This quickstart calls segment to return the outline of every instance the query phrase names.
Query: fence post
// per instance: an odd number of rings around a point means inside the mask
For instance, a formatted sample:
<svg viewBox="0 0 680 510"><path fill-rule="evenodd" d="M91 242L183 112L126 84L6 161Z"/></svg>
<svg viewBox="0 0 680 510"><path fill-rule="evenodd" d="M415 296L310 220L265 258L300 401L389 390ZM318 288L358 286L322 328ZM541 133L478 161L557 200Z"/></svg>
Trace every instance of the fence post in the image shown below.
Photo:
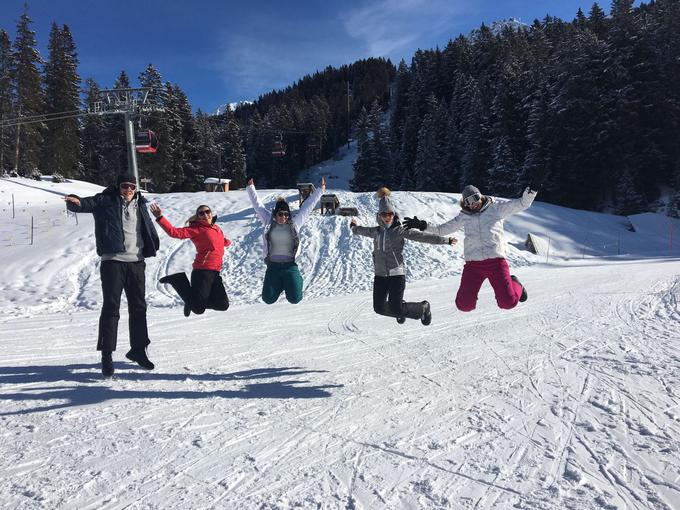
<svg viewBox="0 0 680 510"><path fill-rule="evenodd" d="M31 216L31 221L30 240L30 245L33 245L34 232L34 225L33 216Z"/></svg>
<svg viewBox="0 0 680 510"><path fill-rule="evenodd" d="M618 236L617 249L617 255L620 255L621 253L621 235L619 232Z"/></svg>
<svg viewBox="0 0 680 510"><path fill-rule="evenodd" d="M78 226L78 218L77 213L74 213L76 225Z"/></svg>
<svg viewBox="0 0 680 510"><path fill-rule="evenodd" d="M551 243L551 239L552 238L548 237L548 245L546 253L546 263L548 263L550 247Z"/></svg>
<svg viewBox="0 0 680 510"><path fill-rule="evenodd" d="M12 217L14 220L15 216L15 208L14 199L14 195L12 192Z"/></svg>

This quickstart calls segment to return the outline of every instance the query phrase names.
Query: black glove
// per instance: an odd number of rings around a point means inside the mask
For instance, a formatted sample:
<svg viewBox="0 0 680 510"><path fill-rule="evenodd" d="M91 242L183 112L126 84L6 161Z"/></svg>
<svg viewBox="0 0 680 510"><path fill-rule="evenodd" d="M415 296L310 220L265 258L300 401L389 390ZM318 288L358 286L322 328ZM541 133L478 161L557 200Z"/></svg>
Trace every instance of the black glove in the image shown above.
<svg viewBox="0 0 680 510"><path fill-rule="evenodd" d="M423 231L427 229L427 222L424 220L419 220L416 215L412 218L406 217L404 219L404 226L408 229L412 229L414 228Z"/></svg>

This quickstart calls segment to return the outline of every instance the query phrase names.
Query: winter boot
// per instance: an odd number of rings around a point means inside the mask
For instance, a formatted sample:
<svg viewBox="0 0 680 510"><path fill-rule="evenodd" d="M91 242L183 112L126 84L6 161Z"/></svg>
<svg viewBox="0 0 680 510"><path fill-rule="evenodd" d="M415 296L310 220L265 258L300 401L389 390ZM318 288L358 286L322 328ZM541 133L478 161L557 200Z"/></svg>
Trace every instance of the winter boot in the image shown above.
<svg viewBox="0 0 680 510"><path fill-rule="evenodd" d="M190 306L186 303L185 302L183 312L185 317L189 317L191 312L191 310Z"/></svg>
<svg viewBox="0 0 680 510"><path fill-rule="evenodd" d="M112 355L111 351L102 351L101 358L101 367L102 373L104 377L111 377L114 373L114 367L112 359Z"/></svg>
<svg viewBox="0 0 680 510"><path fill-rule="evenodd" d="M155 366L148 358L146 353L146 349L141 350L131 350L126 354L126 358L137 363L141 367L147 370L154 370Z"/></svg>
<svg viewBox="0 0 680 510"><path fill-rule="evenodd" d="M525 288L521 283L516 276L512 275L511 274L511 279L519 284L522 288L522 293L519 299L519 302L524 302L527 300L528 296Z"/></svg>
<svg viewBox="0 0 680 510"><path fill-rule="evenodd" d="M396 320L398 324L404 324L406 320L406 318L404 317L397 317Z"/></svg>
<svg viewBox="0 0 680 510"><path fill-rule="evenodd" d="M421 323L426 326L431 324L432 316L429 302L427 301L422 301L422 312Z"/></svg>

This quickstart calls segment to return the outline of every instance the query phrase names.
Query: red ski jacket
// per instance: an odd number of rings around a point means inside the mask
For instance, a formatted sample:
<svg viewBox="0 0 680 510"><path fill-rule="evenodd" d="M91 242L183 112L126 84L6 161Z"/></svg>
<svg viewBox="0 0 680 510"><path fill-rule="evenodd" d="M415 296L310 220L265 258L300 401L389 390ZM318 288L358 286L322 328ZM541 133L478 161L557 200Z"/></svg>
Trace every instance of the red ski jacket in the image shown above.
<svg viewBox="0 0 680 510"><path fill-rule="evenodd" d="M163 215L156 220L166 233L171 237L181 239L190 239L196 247L197 253L192 266L195 269L220 271L224 253L224 248L231 246L231 241L225 237L219 226L215 224L209 225L204 222L200 221L191 222L189 227L175 228Z"/></svg>

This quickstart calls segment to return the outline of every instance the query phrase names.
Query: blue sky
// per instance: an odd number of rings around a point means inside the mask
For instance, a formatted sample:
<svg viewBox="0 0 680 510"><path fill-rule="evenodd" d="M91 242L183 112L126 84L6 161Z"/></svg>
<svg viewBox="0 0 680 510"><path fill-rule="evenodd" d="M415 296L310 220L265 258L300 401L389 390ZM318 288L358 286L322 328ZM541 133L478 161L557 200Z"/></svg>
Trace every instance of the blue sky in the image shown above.
<svg viewBox="0 0 680 510"><path fill-rule="evenodd" d="M292 0L270 1L195 0L191 2L175 0L31 0L28 4L41 55L47 56L47 42L51 23L67 24L72 31L80 60L79 72L82 78L92 77L103 87L111 87L121 70L125 70L136 85L137 75L152 62L164 79L178 84L187 94L194 110L213 111L223 103L257 98L260 94L289 85L299 78L329 65L338 66L372 56L390 57L396 65L402 57L409 61L415 50L441 47L461 33L467 34L482 23L513 17L529 23L548 14L571 21L580 5L587 15L593 1L565 0L384 0L370 1L348 0ZM0 25L13 38L17 21L22 12L24 0L1 0ZM599 4L608 12L609 2Z"/></svg>

